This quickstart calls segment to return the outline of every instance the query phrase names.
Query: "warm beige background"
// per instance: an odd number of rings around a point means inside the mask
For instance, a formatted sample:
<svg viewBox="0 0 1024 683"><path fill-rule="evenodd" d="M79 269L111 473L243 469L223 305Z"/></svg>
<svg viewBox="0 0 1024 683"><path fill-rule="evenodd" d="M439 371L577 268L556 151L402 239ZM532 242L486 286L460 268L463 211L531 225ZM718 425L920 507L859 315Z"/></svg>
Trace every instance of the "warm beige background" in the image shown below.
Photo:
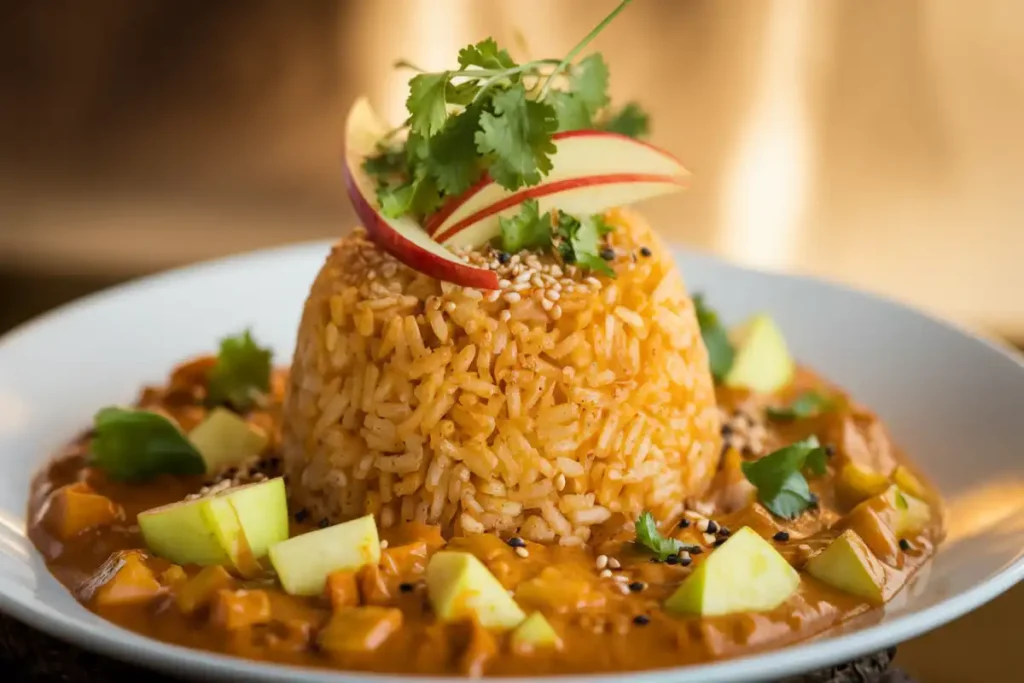
<svg viewBox="0 0 1024 683"><path fill-rule="evenodd" d="M1017 0L802 0L756 1L639 0L596 42L611 64L614 97L640 99L654 115L654 141L684 158L696 175L689 194L651 203L646 210L662 231L676 239L757 266L817 273L883 292L958 320L1024 340L1024 72L1024 3ZM353 97L367 92L386 114L400 117L405 80L388 66L398 56L432 67L448 66L460 46L490 34L511 45L520 31L530 55L559 56L615 3L610 0L386 0L341 2L53 1L0 3L0 269L40 276L120 278L181 263L269 245L337 235L354 221L337 181L342 119ZM1021 591L949 628L904 647L899 659L925 681L1012 680L1024 665L1024 652L1013 640L1024 597Z"/></svg>

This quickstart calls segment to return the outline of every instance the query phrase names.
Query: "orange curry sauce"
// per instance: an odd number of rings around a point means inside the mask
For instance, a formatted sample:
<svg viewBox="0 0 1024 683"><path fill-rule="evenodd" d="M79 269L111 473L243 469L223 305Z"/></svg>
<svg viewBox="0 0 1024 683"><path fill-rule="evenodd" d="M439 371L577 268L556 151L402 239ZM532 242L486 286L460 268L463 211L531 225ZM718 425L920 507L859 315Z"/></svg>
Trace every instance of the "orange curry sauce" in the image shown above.
<svg viewBox="0 0 1024 683"><path fill-rule="evenodd" d="M714 549L694 523L663 525L663 531L705 549L686 567L651 561L651 555L635 547L628 523L581 549L525 543L529 557L521 557L506 541L489 534L443 540L438 529L415 523L380 531L387 543L379 566L365 567L353 576L333 576L323 597L301 598L284 594L271 573L261 579L243 580L219 568L179 567L147 554L135 518L139 512L183 499L203 486L202 478L166 477L143 484L117 484L87 465L88 438L85 434L42 472L32 485L29 534L55 576L90 609L122 627L167 642L264 661L375 672L498 675L640 670L709 661L780 646L810 637L871 609L867 603L831 588L802 572L799 591L773 612L704 618L669 615L660 607L682 580ZM751 489L739 469L741 451L728 447L712 489L703 503L716 523L734 531L748 525L768 540L797 568L846 528L854 528L888 568L890 598L932 554L942 536L941 509L937 496L930 494L933 524L901 544L848 515L851 509L836 492L837 471L851 461L885 473L902 460L875 415L847 400L838 408L814 418L779 423L766 421L756 437L766 453L813 434L832 451L827 476L810 479L820 504L791 521L778 519L758 504L748 505ZM507 635L491 634L472 624L438 624L431 612L422 576L430 553L442 546L468 550L480 557L526 611L541 610L562 638L562 646L555 651L511 652ZM401 625L373 651L340 654L320 644L333 610L353 604L395 607L401 612ZM718 398L725 419L727 443L748 416L763 415L765 401L787 402L809 387L839 390L804 370L790 387L774 398L721 389ZM206 412L189 399L191 377L204 361L178 368L167 388L145 390L138 405L165 410L189 430ZM122 561L121 572L140 599L113 599L101 584L111 578L111 556ZM67 518L67 494L100 494L89 499L78 519ZM275 436L276 406L248 418L265 424ZM292 510L292 535L315 528L315 520L294 521L301 511ZM601 554L613 558L611 576L601 572ZM269 456L264 463L270 477L277 463ZM276 403L280 401L281 376L277 377Z"/></svg>

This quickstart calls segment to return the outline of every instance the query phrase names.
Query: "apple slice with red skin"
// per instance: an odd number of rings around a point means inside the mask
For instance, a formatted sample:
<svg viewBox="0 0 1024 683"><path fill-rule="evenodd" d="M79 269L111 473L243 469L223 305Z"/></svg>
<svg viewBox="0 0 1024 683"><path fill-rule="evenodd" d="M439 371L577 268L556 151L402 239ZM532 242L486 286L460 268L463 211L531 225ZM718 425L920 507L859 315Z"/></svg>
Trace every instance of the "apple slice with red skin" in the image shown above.
<svg viewBox="0 0 1024 683"><path fill-rule="evenodd" d="M365 98L359 98L350 111L346 125L344 172L345 185L355 211L371 239L380 247L411 268L432 277L464 286L485 289L499 289L498 276L492 270L471 265L432 238L419 223L408 217L394 219L384 216L379 209L373 179L363 170L363 161L375 152L377 142L385 136L387 129L376 116Z"/></svg>
<svg viewBox="0 0 1024 683"><path fill-rule="evenodd" d="M471 246L485 243L500 233L499 217L514 215L525 200L536 199L542 212L554 209L576 215L590 215L683 189L688 185L690 174L680 162L665 151L623 135L601 131L585 130L559 133L552 137L558 147L552 156L552 171L537 185L510 191L486 177L458 197L452 198L435 214L427 220L425 227L435 240L449 246Z"/></svg>

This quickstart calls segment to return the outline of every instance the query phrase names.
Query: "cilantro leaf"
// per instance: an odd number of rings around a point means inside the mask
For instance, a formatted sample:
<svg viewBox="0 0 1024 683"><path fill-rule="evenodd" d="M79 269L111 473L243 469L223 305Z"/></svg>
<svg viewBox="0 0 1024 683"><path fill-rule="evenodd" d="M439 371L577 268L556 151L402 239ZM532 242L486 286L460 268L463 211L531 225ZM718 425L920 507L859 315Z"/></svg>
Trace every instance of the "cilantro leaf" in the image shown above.
<svg viewBox="0 0 1024 683"><path fill-rule="evenodd" d="M834 402L831 398L813 390L809 390L800 394L789 406L781 407L767 407L765 412L769 419L780 421L811 418L829 410L833 407Z"/></svg>
<svg viewBox="0 0 1024 683"><path fill-rule="evenodd" d="M375 156L369 157L364 161L363 166L364 170L369 174L380 178L392 176L400 174L405 171L405 155L403 151L392 149L383 149L379 155Z"/></svg>
<svg viewBox="0 0 1024 683"><path fill-rule="evenodd" d="M458 62L461 69L473 66L491 70L500 70L516 68L516 64L507 51L499 48L493 38L489 37L484 40L461 49L458 54Z"/></svg>
<svg viewBox="0 0 1024 683"><path fill-rule="evenodd" d="M708 352L710 369L713 376L717 381L722 381L731 369L735 356L735 350L728 337L728 333L715 311L706 305L703 294L697 293L692 297L696 312L697 320L701 331L701 335Z"/></svg>
<svg viewBox="0 0 1024 683"><path fill-rule="evenodd" d="M662 536L658 529L653 516L650 512L644 511L635 522L636 543L650 551L660 560L664 561L667 557L678 553L684 548L684 544L677 539Z"/></svg>
<svg viewBox="0 0 1024 683"><path fill-rule="evenodd" d="M570 71L569 80L571 92L586 108L592 117L609 103L609 98L607 93L609 77L608 69L600 53L593 53L582 60Z"/></svg>
<svg viewBox="0 0 1024 683"><path fill-rule="evenodd" d="M552 167L550 156L556 148L550 137L557 127L556 115L551 105L527 99L527 91L520 82L505 90L494 93L491 102L494 112L484 112L480 118L480 129L475 135L477 150L491 160L490 173L493 179L507 189L514 190L526 185L536 184Z"/></svg>
<svg viewBox="0 0 1024 683"><path fill-rule="evenodd" d="M598 124L598 128L607 131L621 134L634 138L646 137L649 133L650 124L648 115L635 102L630 102Z"/></svg>
<svg viewBox="0 0 1024 683"><path fill-rule="evenodd" d="M575 255L575 259L578 264L613 278L616 274L609 264L600 254L601 233L598 226L600 219L593 216L588 216L578 221L578 226L570 237L570 241Z"/></svg>
<svg viewBox="0 0 1024 683"><path fill-rule="evenodd" d="M410 92L406 102L406 107L410 114L409 124L412 132L420 134L428 138L440 131L448 118L447 103L447 94L450 72L441 72L434 74L420 74L412 78L410 82Z"/></svg>
<svg viewBox="0 0 1024 683"><path fill-rule="evenodd" d="M427 171L435 180L437 189L447 195L456 195L468 189L481 175L481 164L475 148L474 140L484 108L478 104L468 107L458 115L450 118L438 134L431 138L429 144L429 155L425 161Z"/></svg>
<svg viewBox="0 0 1024 683"><path fill-rule="evenodd" d="M257 345L248 330L239 335L225 338L221 341L220 348L216 363L210 371L208 378L208 402L212 405L228 404L241 412L252 406L257 395L268 393L270 386L271 362L272 352Z"/></svg>
<svg viewBox="0 0 1024 683"><path fill-rule="evenodd" d="M525 249L538 249L551 247L552 238L551 213L540 215L538 202L534 200L527 200L521 206L520 213L510 218L499 217L499 222L501 233L500 242L502 250L513 255Z"/></svg>
<svg viewBox="0 0 1024 683"><path fill-rule="evenodd" d="M148 411L108 407L99 411L94 418L95 435L90 445L90 461L115 481L143 481L163 474L184 475L197 475L205 473L206 465L201 455L175 424L161 414Z"/></svg>
<svg viewBox="0 0 1024 683"><path fill-rule="evenodd" d="M580 98L569 92L552 90L546 100L551 104L555 111L558 124L557 131L581 130L591 128L592 124L591 114L586 105Z"/></svg>
<svg viewBox="0 0 1024 683"><path fill-rule="evenodd" d="M806 466L819 476L825 473L827 455L816 438L813 436L778 450L755 461L742 463L741 468L745 476L757 489L759 501L776 516L791 519L814 505L814 498L802 471Z"/></svg>

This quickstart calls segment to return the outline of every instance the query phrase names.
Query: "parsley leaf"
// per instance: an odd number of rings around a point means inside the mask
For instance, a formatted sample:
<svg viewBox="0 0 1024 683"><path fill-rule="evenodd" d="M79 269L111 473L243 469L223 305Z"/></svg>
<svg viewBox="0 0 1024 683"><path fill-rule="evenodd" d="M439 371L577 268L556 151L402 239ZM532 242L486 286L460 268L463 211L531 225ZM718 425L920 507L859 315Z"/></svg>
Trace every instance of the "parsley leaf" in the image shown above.
<svg viewBox="0 0 1024 683"><path fill-rule="evenodd" d="M599 129L624 135L634 138L646 137L649 133L650 126L649 117L635 102L630 102L620 109L597 124Z"/></svg>
<svg viewBox="0 0 1024 683"><path fill-rule="evenodd" d="M780 421L811 418L829 410L833 407L834 402L831 398L813 390L802 392L788 407L767 407L765 412L769 419Z"/></svg>
<svg viewBox="0 0 1024 683"><path fill-rule="evenodd" d="M514 190L526 185L537 184L553 167L549 156L557 149L550 137L557 127L556 115L551 105L527 99L527 91L520 82L494 94L491 101L494 113L486 112L480 116L480 129L475 135L477 150L491 160L490 173L494 180L507 189Z"/></svg>
<svg viewBox="0 0 1024 683"><path fill-rule="evenodd" d="M537 200L527 200L521 206L520 213L511 218L499 217L499 223L501 231L500 243L503 251L514 254L524 249L538 249L550 247L552 240L552 234L551 213L539 214L539 206Z"/></svg>
<svg viewBox="0 0 1024 683"><path fill-rule="evenodd" d="M236 410L243 411L252 406L256 397L269 391L270 385L271 363L272 352L257 345L248 330L239 335L225 338L221 342L216 364L210 371L208 378L208 402L212 405L228 404Z"/></svg>
<svg viewBox="0 0 1024 683"><path fill-rule="evenodd" d="M448 195L457 195L468 189L481 176L481 163L476 151L474 141L484 107L478 104L467 107L460 115L450 118L439 133L429 140L429 155L425 161L427 172L435 181L437 189Z"/></svg>
<svg viewBox="0 0 1024 683"><path fill-rule="evenodd" d="M446 96L450 79L450 72L442 72L434 74L420 74L412 78L410 82L410 92L406 102L406 107L410 114L409 122L411 131L429 137L440 131L448 117Z"/></svg>
<svg viewBox="0 0 1024 683"><path fill-rule="evenodd" d="M570 71L569 80L571 92L587 109L591 117L608 104L609 100L607 92L609 79L608 69L600 53L594 53L583 59Z"/></svg>
<svg viewBox="0 0 1024 683"><path fill-rule="evenodd" d="M746 478L757 488L759 501L776 516L788 519L794 518L814 504L814 499L802 470L806 467L819 476L826 472L827 453L815 437L810 437L778 450L755 461L742 463L741 468Z"/></svg>
<svg viewBox="0 0 1024 683"><path fill-rule="evenodd" d="M555 110L558 126L557 131L581 130L592 127L591 115L585 103L571 92L553 90L549 93L547 100Z"/></svg>
<svg viewBox="0 0 1024 683"><path fill-rule="evenodd" d="M708 352L710 369L713 376L717 381L722 381L728 373L733 364L735 356L735 350L728 337L728 333L715 311L706 305L703 294L697 293L692 297L696 312L697 320L701 331L701 335Z"/></svg>
<svg viewBox="0 0 1024 683"><path fill-rule="evenodd" d="M205 462L197 450L175 424L161 414L148 411L108 407L99 411L94 418L95 435L90 445L90 461L115 481L143 481L163 474L184 475L197 475L205 473Z"/></svg>
<svg viewBox="0 0 1024 683"><path fill-rule="evenodd" d="M679 540L662 536L658 529L653 516L650 512L644 511L635 523L636 543L650 551L660 560L664 561L668 556L676 554L684 548L684 544Z"/></svg>
<svg viewBox="0 0 1024 683"><path fill-rule="evenodd" d="M560 238L559 251L563 261L569 264L574 264L594 270L610 277L615 277L615 272L600 254L601 248L601 238L613 229L599 216L586 216L581 219L560 212L555 231Z"/></svg>
<svg viewBox="0 0 1024 683"><path fill-rule="evenodd" d="M511 69L517 66L507 51L499 48L493 38L489 38L461 49L458 55L458 61L460 68L465 69L472 66L493 70Z"/></svg>

